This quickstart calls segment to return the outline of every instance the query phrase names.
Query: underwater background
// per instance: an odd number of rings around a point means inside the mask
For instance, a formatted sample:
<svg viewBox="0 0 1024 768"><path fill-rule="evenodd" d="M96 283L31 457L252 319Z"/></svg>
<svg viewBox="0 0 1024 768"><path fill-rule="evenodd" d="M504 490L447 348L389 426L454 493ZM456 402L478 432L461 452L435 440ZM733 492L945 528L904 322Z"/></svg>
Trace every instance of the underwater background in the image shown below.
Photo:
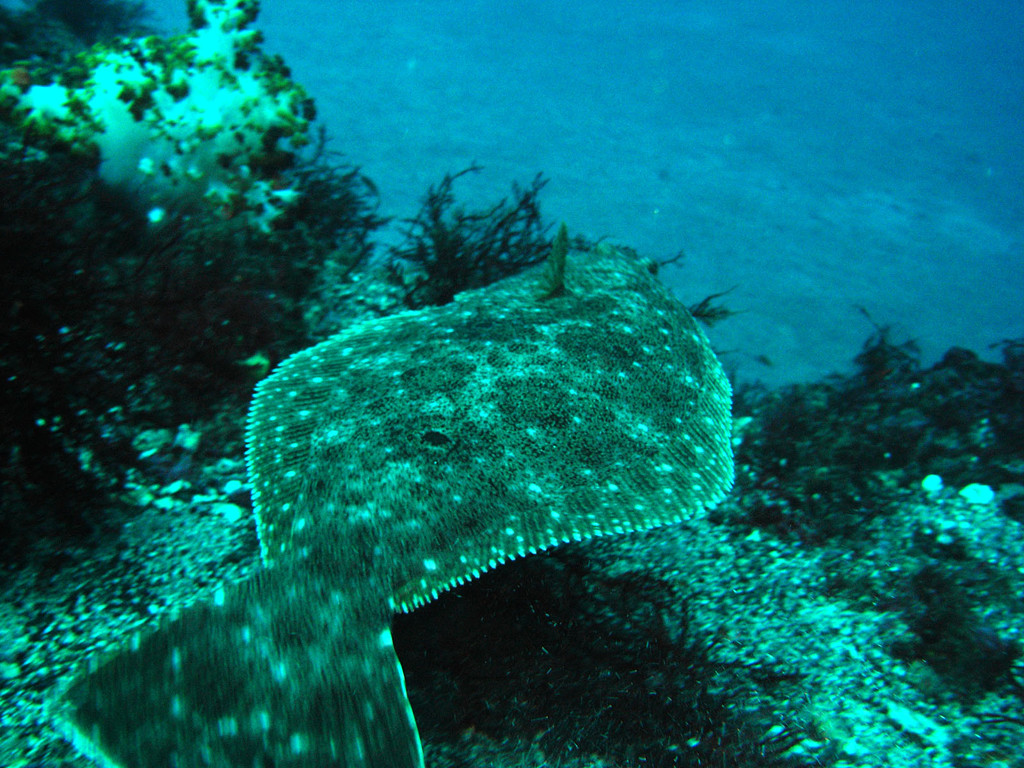
<svg viewBox="0 0 1024 768"><path fill-rule="evenodd" d="M245 426L255 387L292 353L357 327L402 328L395 345L416 343L399 313L440 311L463 290L500 298L504 280L560 252L567 266L544 295L573 294L573 265L598 256L641 265L700 320L732 386L732 410L711 425L735 456L732 492L679 525L573 543L505 564L393 621L394 638L429 768L631 768L711 766L734 768L1024 768L1024 75L1024 4L1017 2L429 2L349 0L196 0L192 9L233 8L245 20L226 35L137 44L143 35L171 36L189 30L185 0L0 0L0 359L0 767L83 768L92 763L69 740L62 693L132 636L263 571ZM88 92L81 72L113 60L131 75L130 57L179 71L158 83L177 105L216 82L181 123L175 151L161 145L170 115L114 77ZM462 373L431 362L429 348L401 377L403 386L446 395ZM175 163L231 136L215 118L219 108L248 124L237 155L209 153L193 167ZM53 119L56 88L29 109L19 99L56 81L87 93L64 123ZM509 413L556 429L581 413L549 404L543 392ZM95 149L97 120L114 126L112 106L151 128ZM215 193L155 205L161 177ZM449 435L428 424L421 455L447 452ZM241 55L197 61L237 34ZM601 419L593 419L593 456L607 446ZM617 527L606 508L587 517L596 529ZM638 363L609 340L609 357L628 369ZM259 107L231 100L243 82ZM127 167L131 184L110 183L116 165ZM375 478L338 479L371 488Z"/></svg>
<svg viewBox="0 0 1024 768"><path fill-rule="evenodd" d="M989 354L988 345L1024 334L1024 6L1018 2L743 2L599 2L595 0L479 2L265 0L259 22L270 51L280 53L314 98L333 145L378 183L386 215L411 216L428 184L475 161L486 169L458 187L467 202L493 200L515 179L526 182L538 171L551 179L543 197L546 214L592 237L611 236L658 260L685 251L684 267L664 277L685 302L734 287L727 304L741 313L712 337L739 376L776 383L806 380L846 369L871 327L856 307L916 340L929 362L953 344ZM161 22L178 31L186 26L181 2L153 0Z"/></svg>

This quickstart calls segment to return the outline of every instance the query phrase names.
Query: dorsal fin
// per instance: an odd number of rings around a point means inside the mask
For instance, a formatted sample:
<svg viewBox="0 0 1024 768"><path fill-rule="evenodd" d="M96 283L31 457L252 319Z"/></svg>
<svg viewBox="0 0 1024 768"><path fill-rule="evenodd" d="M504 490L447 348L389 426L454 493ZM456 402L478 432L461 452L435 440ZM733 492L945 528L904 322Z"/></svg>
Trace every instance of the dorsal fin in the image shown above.
<svg viewBox="0 0 1024 768"><path fill-rule="evenodd" d="M565 272L569 247L569 241L567 225L563 222L560 226L553 241L551 250L545 264L545 268L541 280L541 299L551 299L564 295L566 290L565 283Z"/></svg>

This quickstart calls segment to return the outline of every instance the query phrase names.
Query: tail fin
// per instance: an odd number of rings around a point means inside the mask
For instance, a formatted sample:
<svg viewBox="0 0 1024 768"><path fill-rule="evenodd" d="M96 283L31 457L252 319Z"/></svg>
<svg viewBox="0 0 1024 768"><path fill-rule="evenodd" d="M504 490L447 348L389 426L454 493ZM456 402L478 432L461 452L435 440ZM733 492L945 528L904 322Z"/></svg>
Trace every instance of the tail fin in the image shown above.
<svg viewBox="0 0 1024 768"><path fill-rule="evenodd" d="M58 705L57 718L70 740L103 765L130 768L215 768L233 766L332 766L338 768L422 768L424 758L384 610L352 604L351 597L327 585L295 581L304 575L287 566L278 566L202 605L189 609L151 635L135 639L127 650L96 667L71 685Z"/></svg>

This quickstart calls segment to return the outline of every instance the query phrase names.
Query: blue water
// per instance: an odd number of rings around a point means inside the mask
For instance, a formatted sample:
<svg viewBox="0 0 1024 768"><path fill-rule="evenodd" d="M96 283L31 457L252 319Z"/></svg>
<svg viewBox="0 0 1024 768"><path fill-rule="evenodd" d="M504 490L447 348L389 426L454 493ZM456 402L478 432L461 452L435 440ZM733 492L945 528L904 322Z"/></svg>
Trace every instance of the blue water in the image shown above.
<svg viewBox="0 0 1024 768"><path fill-rule="evenodd" d="M727 302L742 313L713 331L714 341L738 376L781 383L844 370L872 328L857 307L897 329L896 340L916 338L929 362L952 344L991 354L987 345L1024 333L1024 2L1000 0L977 2L742 2L617 2L540 0L420 2L398 0L264 0L260 21L270 51L280 53L314 97L335 145L380 185L386 214L410 216L429 183L476 160L487 170L456 189L468 204L489 202L542 170L551 180L542 198L546 215L590 236L608 235L658 259L686 251L683 268L666 271L665 278L685 302L737 285ZM184 28L183 0L151 0L170 29Z"/></svg>

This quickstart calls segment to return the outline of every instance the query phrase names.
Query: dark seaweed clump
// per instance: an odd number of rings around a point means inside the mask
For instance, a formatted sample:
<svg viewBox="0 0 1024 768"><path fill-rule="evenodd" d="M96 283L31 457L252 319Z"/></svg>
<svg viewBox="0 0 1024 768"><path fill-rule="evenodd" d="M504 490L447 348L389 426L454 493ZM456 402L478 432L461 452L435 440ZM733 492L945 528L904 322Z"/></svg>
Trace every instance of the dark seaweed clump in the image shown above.
<svg viewBox="0 0 1024 768"><path fill-rule="evenodd" d="M150 11L142 0L70 0L37 0L28 11L41 19L56 21L68 29L85 46L90 46L102 40L124 36L139 36L152 32Z"/></svg>
<svg viewBox="0 0 1024 768"><path fill-rule="evenodd" d="M941 676L971 695L990 690L1011 679L1010 674L1023 651L1018 642L1000 634L984 617L984 607L989 604L995 589L1005 597L1010 585L1002 582L998 574L986 569L980 573L972 573L936 558L922 563L908 573L884 605L900 612L911 632L891 649L894 656L909 662L920 660Z"/></svg>
<svg viewBox="0 0 1024 768"><path fill-rule="evenodd" d="M867 520L885 512L877 499L892 498L891 488L916 486L926 474L940 475L948 486L958 488L976 481L995 486L1018 479L1024 446L1024 388L1021 384L1024 361L1020 340L1002 343L1003 363L986 362L970 351L952 347L936 365L923 369L913 342L893 343L890 329L882 327L872 334L855 360L857 371L852 375L770 391L753 385L738 390L734 411L738 418L755 417L744 433L737 461L750 470L738 478L746 492L760 499L749 511L753 523L808 542L822 542L836 536L856 538Z"/></svg>
<svg viewBox="0 0 1024 768"><path fill-rule="evenodd" d="M93 163L58 152L45 153L26 147L8 130L0 154L0 254L5 266L0 281L4 298L5 332L0 340L0 471L4 478L0 509L0 540L4 558L28 541L90 531L107 519L128 471L139 463L132 439L146 428L171 428L187 422L203 433L202 450L209 456L241 455L242 422L253 383L277 361L314 340L306 319L307 305L327 264L337 280L344 280L370 256L370 235L381 225L374 188L358 169L320 151L299 163L290 177L303 199L270 235L254 232L240 221L211 215L174 216L152 227L134 205L100 184Z"/></svg>
<svg viewBox="0 0 1024 768"><path fill-rule="evenodd" d="M143 2L132 0L37 0L33 4L20 8L0 7L0 69L30 62L33 70L42 75L55 74L77 53L97 43L120 37L141 37L155 32L150 25L150 12Z"/></svg>
<svg viewBox="0 0 1024 768"><path fill-rule="evenodd" d="M1009 489L997 499L1001 513L1020 520L1024 495L1015 492L1024 460L1024 340L1000 342L1002 362L987 362L968 350L952 347L935 366L923 368L913 342L893 342L891 329L878 326L857 357L855 374L771 391L754 386L738 390L735 406L742 441L738 449L736 504L717 513L721 520L762 529L820 550L828 565L831 590L877 610L894 611L909 630L889 651L909 663L922 662L949 689L971 698L1005 684L1021 654L1021 646L996 625L991 617L1014 615L1019 599L1013 565L976 557L958 527L941 528L946 513L938 504L954 502L957 489L975 482ZM920 481L928 474L940 475L947 489L937 498L927 498Z"/></svg>
<svg viewBox="0 0 1024 768"><path fill-rule="evenodd" d="M430 186L419 212L405 223L404 241L391 249L389 268L392 281L402 289L404 303L411 308L446 304L460 291L483 287L546 259L551 244L547 234L550 227L542 221L538 197L547 182L539 173L528 187L513 186L512 195L483 210L467 211L457 204L453 189L456 179L482 169L475 165L454 174L446 174L440 183Z"/></svg>
<svg viewBox="0 0 1024 768"><path fill-rule="evenodd" d="M508 564L395 621L394 640L405 671L411 700L432 766L519 766L525 764L575 766L613 764L625 767L714 765L723 768L807 765L789 752L803 737L793 729L769 730L773 715L759 710L747 695L757 685L778 688L799 680L787 670L732 662L718 645L693 629L679 587L649 571L613 576L596 567L591 558L568 547L548 556L535 556ZM523 755L531 755L535 763L523 763Z"/></svg>

